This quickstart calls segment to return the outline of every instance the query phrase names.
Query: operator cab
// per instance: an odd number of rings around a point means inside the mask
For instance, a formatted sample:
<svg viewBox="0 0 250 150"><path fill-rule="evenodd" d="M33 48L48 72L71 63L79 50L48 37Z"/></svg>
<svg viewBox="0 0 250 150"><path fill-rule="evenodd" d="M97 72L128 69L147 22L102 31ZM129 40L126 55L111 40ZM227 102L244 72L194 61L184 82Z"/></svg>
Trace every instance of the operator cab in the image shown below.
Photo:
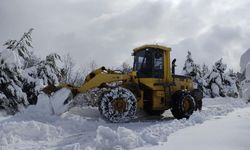
<svg viewBox="0 0 250 150"><path fill-rule="evenodd" d="M137 50L134 50L134 54L133 52L134 58L134 63L133 70L137 72L137 77L142 78L163 78L164 76L164 54L162 49L155 47L149 47L145 46Z"/></svg>

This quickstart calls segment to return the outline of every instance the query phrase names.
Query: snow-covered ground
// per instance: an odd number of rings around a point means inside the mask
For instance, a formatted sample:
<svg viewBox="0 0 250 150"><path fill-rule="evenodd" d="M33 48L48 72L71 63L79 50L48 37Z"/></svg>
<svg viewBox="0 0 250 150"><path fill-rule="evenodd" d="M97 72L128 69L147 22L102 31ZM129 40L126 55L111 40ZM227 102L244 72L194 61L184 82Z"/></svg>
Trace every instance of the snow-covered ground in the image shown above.
<svg viewBox="0 0 250 150"><path fill-rule="evenodd" d="M196 112L191 116L189 120L184 119L180 120L174 119L169 111L164 112L164 117L146 117L142 115L130 123L119 123L117 124L105 122L99 115L98 109L91 107L73 108L69 111L59 116L57 115L51 115L51 110L44 105L48 102L45 97L44 100L40 101L39 105L31 106L23 112L11 117L0 117L0 150L21 149L25 150L30 149L51 149L55 150L64 149L62 150L103 149L107 150L114 149L123 149L148 148L170 142L170 140L183 131L179 129L182 129L189 127L196 128L197 124L206 125L208 121L206 120L221 120L222 124L227 122L222 120L227 114L236 110L236 113L248 107L245 101L240 99L224 98L208 99L204 99L204 109L200 112ZM193 138L195 139L199 138L184 132L183 133L183 137ZM218 125L214 125L214 130L220 132L221 127ZM240 129L242 126L235 125L234 127ZM197 142L193 141L193 145L195 146ZM237 132L234 132L234 136L236 136Z"/></svg>
<svg viewBox="0 0 250 150"><path fill-rule="evenodd" d="M145 150L161 150L165 149L170 150L179 150L183 149L202 150L249 150L250 148L249 135L250 137L250 107L248 107L243 109L237 110L231 113L227 116L219 117L215 117L215 118L205 122L202 124L197 125L180 130L170 135L168 139L168 142L161 145L148 147L138 148L138 150L142 149Z"/></svg>

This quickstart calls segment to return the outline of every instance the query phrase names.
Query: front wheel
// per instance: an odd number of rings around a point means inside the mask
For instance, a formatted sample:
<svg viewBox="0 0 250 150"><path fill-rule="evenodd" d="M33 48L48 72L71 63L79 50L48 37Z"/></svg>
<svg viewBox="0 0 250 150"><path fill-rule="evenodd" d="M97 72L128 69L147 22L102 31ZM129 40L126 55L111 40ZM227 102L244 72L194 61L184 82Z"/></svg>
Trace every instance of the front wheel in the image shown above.
<svg viewBox="0 0 250 150"><path fill-rule="evenodd" d="M173 103L172 106L171 111L174 117L178 119L187 118L187 119L191 116L194 111L196 107L195 101L193 97L189 94L183 91L178 91L173 95L172 99Z"/></svg>
<svg viewBox="0 0 250 150"><path fill-rule="evenodd" d="M99 99L99 109L101 116L102 116L107 120L111 122L117 123L120 122L126 122L134 118L136 113L136 99L133 93L127 89L125 88L120 87L117 87L113 88L109 88L101 94L100 98Z"/></svg>

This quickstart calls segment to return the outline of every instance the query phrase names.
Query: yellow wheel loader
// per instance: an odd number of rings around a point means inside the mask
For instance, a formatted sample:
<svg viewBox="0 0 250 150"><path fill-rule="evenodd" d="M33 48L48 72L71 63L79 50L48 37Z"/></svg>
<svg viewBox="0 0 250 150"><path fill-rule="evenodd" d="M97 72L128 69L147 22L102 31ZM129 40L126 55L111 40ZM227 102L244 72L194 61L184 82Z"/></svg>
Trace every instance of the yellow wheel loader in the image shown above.
<svg viewBox="0 0 250 150"><path fill-rule="evenodd" d="M201 110L203 94L200 90L193 88L193 83L190 77L178 75L175 74L175 58L170 64L170 54L171 48L158 45L144 45L133 50L134 61L133 70L129 73L124 73L111 70L102 67L91 72L86 78L84 83L79 88L68 84L63 84L56 86L51 85L44 88L43 91L47 94L53 93L62 88L70 89L73 97L80 93L84 93L94 88L99 88L102 92L98 100L99 110L102 117L111 122L126 122L134 118L137 110L143 110L152 115L161 115L165 110L170 109L174 117L178 119L185 118L189 118L193 111ZM112 83L117 82L116 86L111 86L107 83ZM68 104L69 98L63 102Z"/></svg>

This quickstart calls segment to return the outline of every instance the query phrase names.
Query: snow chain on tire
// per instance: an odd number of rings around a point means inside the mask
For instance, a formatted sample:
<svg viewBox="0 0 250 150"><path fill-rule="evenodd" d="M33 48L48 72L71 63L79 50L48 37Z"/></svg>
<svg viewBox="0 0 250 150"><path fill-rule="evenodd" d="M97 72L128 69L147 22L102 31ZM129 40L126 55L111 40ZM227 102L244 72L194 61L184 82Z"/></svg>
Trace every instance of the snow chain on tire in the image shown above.
<svg viewBox="0 0 250 150"><path fill-rule="evenodd" d="M134 118L134 117L136 113L136 99L133 93L127 89L125 88L120 87L116 87L114 88L107 88L101 95L99 99L99 109L101 116L108 120L108 121L116 123L121 122L126 122ZM114 103L118 103L121 102L123 103L122 108L118 108L122 110L121 111L117 110L114 105Z"/></svg>

